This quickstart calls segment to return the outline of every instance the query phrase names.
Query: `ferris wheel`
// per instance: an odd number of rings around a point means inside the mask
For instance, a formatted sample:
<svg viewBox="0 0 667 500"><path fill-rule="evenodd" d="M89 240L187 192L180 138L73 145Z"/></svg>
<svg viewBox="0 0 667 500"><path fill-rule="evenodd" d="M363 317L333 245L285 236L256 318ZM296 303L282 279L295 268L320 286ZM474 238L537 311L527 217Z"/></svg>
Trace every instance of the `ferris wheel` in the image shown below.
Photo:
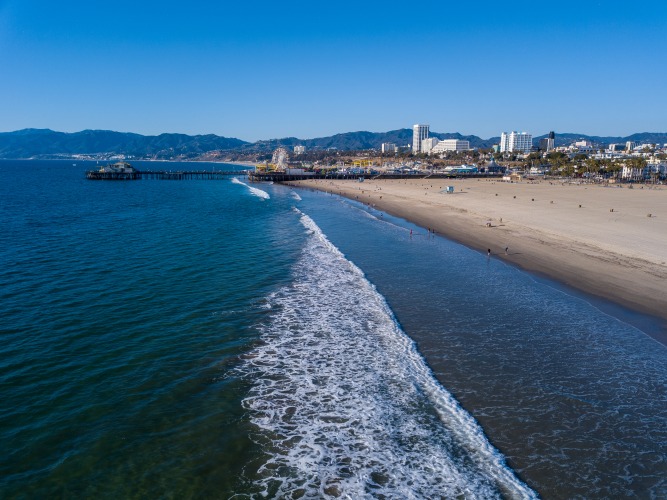
<svg viewBox="0 0 667 500"><path fill-rule="evenodd" d="M282 147L280 147L273 152L271 163L274 164L276 169L280 170L284 170L287 168L287 164L289 157L289 155L286 149Z"/></svg>

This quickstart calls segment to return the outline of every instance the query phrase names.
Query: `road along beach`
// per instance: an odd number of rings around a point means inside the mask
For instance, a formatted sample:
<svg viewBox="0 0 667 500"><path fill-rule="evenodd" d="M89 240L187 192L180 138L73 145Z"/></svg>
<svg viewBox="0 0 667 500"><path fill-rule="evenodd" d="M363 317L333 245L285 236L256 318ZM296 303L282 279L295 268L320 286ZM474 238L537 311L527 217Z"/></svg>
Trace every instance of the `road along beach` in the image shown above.
<svg viewBox="0 0 667 500"><path fill-rule="evenodd" d="M661 186L615 185L604 186L544 180L514 183L482 179L462 179L450 180L430 178L390 180L379 178L359 182L348 180L310 180L293 182L292 185L312 188L341 195L373 206L377 209L411 221L480 251L491 249L491 257L504 259L520 267L556 280L587 293L607 299L626 307L667 320L667 189Z"/></svg>

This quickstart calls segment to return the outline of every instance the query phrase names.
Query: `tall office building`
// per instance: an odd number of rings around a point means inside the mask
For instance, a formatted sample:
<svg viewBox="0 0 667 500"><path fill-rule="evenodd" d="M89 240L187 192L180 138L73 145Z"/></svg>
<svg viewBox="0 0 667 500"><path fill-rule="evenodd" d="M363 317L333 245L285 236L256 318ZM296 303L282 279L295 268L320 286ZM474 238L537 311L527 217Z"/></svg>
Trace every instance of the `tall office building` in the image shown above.
<svg viewBox="0 0 667 500"><path fill-rule="evenodd" d="M525 132L520 133L513 131L508 134L504 131L501 135L500 146L500 152L516 152L514 151L529 152L532 148L532 135Z"/></svg>
<svg viewBox="0 0 667 500"><path fill-rule="evenodd" d="M412 150L413 154L421 153L421 144L423 140L428 138L429 132L429 125L414 124L413 129L413 135Z"/></svg>
<svg viewBox="0 0 667 500"><path fill-rule="evenodd" d="M500 152L505 152L509 150L509 136L506 132L502 132L501 134L499 148L500 146Z"/></svg>
<svg viewBox="0 0 667 500"><path fill-rule="evenodd" d="M552 151L555 147L555 134L552 130L546 138L540 139L539 144L539 150L547 152Z"/></svg>

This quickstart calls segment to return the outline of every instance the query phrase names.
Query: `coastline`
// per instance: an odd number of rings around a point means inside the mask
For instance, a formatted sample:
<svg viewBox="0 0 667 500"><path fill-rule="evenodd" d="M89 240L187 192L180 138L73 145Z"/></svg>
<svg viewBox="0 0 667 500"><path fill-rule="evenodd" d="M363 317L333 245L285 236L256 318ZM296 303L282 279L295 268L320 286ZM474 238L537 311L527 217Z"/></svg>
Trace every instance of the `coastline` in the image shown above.
<svg viewBox="0 0 667 500"><path fill-rule="evenodd" d="M239 161L222 161L220 162L215 162L218 163L222 163L231 164L254 168L257 164L257 162Z"/></svg>
<svg viewBox="0 0 667 500"><path fill-rule="evenodd" d="M667 301L664 296L667 282L667 188L649 189L570 184L553 181L507 183L494 180L460 179L416 179L384 180L380 178L362 182L347 180L316 180L294 181L288 184L337 194L372 206L381 211L403 218L484 253L490 248L492 258L500 258L524 269L557 281L575 289L613 302L626 308L654 316L667 325ZM446 186L454 186L454 194L444 193Z"/></svg>

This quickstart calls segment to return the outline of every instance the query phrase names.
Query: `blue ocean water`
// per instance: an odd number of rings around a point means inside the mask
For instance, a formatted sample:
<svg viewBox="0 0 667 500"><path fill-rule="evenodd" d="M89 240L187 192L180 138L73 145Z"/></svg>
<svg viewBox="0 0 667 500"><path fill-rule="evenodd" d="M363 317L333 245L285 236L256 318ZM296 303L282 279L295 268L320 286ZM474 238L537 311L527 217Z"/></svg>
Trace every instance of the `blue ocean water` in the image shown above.
<svg viewBox="0 0 667 500"><path fill-rule="evenodd" d="M330 195L277 185L251 184L241 176L222 181L86 181L83 174L90 162L1 161L0 210L0 312L0 438L5 452L0 459L0 497L239 497L530 498L537 493L548 498L660 497L667 495L667 348L643 332L574 294L368 207ZM163 164L163 169L188 169L187 165ZM197 163L197 169L222 166Z"/></svg>

